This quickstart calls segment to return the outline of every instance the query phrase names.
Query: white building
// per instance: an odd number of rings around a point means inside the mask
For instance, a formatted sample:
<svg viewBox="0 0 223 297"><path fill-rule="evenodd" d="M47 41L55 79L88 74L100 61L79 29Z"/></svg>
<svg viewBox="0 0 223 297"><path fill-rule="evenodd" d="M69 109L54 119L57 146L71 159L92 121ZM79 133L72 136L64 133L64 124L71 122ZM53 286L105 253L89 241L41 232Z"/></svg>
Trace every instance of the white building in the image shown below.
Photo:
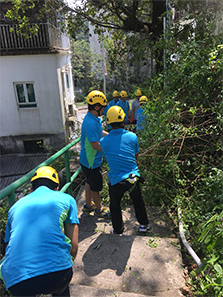
<svg viewBox="0 0 223 297"><path fill-rule="evenodd" d="M1 6L0 45L0 119L1 153L26 153L43 151L43 148L39 144L59 149L66 144L69 136L70 127L74 118L72 118L76 111L70 56L69 47L69 38L57 28L47 23L39 24L39 28L38 35L27 39L22 36L10 31L10 28L16 28L16 25L4 19L6 9L2 1Z"/></svg>

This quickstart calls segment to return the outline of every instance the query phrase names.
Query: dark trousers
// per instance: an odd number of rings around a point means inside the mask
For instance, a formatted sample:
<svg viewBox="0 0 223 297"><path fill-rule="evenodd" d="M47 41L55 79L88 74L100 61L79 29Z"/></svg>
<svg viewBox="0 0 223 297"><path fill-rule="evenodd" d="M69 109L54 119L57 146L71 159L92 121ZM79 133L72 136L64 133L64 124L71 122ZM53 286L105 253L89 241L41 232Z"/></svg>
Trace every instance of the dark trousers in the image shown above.
<svg viewBox="0 0 223 297"><path fill-rule="evenodd" d="M52 296L63 296L70 297L69 284L71 280L73 273L72 266L68 269L64 270L46 274L31 278L16 284L8 289L11 294L16 297L23 296L27 296L32 297L37 295L38 294L52 294Z"/></svg>
<svg viewBox="0 0 223 297"><path fill-rule="evenodd" d="M117 184L113 185L114 186L109 185L110 205L110 209L111 213L112 223L114 231L118 234L122 234L124 230L124 226L122 216L121 208L120 203L121 205L121 200L125 192L128 191L130 192L130 196L132 200L135 211L135 213L137 220L140 224L141 225L147 225L148 223L148 219L145 207L144 201L141 194L140 183L137 179L136 183L134 185L129 182L125 180Z"/></svg>

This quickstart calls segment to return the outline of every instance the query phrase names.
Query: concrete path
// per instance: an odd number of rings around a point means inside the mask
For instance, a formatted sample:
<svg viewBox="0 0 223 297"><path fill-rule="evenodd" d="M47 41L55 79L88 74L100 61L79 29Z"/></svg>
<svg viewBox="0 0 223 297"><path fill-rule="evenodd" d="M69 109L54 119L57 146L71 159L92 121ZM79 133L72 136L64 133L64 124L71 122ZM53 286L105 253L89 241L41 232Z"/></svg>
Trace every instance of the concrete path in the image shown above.
<svg viewBox="0 0 223 297"><path fill-rule="evenodd" d="M74 274L70 286L71 296L85 297L98 296L105 297L109 296L130 297L154 296L177 297L182 296L179 289L184 286L184 282L182 264L182 260L178 240L172 231L169 222L162 216L160 216L159 210L152 208L148 210L152 229L143 236L137 232L139 226L135 219L132 207L128 207L123 213L125 225L125 231L123 235L116 235L110 234L111 225L111 221L102 219L90 214L82 213L81 209L84 202L84 192L82 187L77 198L80 222L79 239L79 248L77 257L74 263Z"/></svg>

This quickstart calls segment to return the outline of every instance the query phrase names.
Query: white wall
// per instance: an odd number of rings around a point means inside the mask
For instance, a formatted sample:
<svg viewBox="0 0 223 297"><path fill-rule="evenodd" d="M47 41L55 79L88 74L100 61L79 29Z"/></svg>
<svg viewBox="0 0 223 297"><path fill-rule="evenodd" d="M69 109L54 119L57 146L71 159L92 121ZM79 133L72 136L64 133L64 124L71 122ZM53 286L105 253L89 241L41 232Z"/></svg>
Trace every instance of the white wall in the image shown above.
<svg viewBox="0 0 223 297"><path fill-rule="evenodd" d="M70 63L69 58L66 54L50 54L46 55L31 55L9 56L0 56L0 130L1 136L18 135L25 135L45 133L48 134L60 133L64 131L64 125L65 117L63 113L62 99L59 92L57 69L68 63ZM14 91L13 82L27 82L34 82L34 87L37 104L37 108L18 108Z"/></svg>
<svg viewBox="0 0 223 297"><path fill-rule="evenodd" d="M98 55L102 55L102 51L98 36L98 35L94 33L94 26L91 25L89 21L89 31L90 35L89 37L90 47L91 51L95 51Z"/></svg>

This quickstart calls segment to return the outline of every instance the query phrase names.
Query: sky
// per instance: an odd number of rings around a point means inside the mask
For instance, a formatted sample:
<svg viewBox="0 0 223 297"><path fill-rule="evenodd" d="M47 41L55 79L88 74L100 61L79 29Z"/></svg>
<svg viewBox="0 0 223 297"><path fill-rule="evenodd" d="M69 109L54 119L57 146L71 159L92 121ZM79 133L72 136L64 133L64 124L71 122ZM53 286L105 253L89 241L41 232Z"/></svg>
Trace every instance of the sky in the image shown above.
<svg viewBox="0 0 223 297"><path fill-rule="evenodd" d="M71 8L75 6L76 5L81 5L82 1L83 0L66 0L63 2L67 3L68 3L68 4Z"/></svg>

